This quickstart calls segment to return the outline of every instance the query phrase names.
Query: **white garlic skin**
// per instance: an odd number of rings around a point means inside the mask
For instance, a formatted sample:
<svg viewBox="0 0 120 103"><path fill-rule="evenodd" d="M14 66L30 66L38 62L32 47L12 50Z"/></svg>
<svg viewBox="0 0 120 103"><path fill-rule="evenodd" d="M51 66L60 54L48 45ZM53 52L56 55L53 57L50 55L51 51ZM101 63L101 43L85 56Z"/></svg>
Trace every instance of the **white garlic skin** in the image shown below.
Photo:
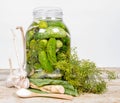
<svg viewBox="0 0 120 103"><path fill-rule="evenodd" d="M13 82L11 77L9 77L6 81L6 87L11 88L9 87L13 87Z"/></svg>
<svg viewBox="0 0 120 103"><path fill-rule="evenodd" d="M29 84L29 79L27 78L21 78L23 79L19 79L14 82L14 86L19 89L22 88L27 88L25 89L29 88L30 82Z"/></svg>
<svg viewBox="0 0 120 103"><path fill-rule="evenodd" d="M15 87L19 89L20 88L29 88L30 83L29 82L29 78L28 80L26 71L23 70L19 72L18 70L15 70L12 75L9 75L6 81L6 87L10 87L8 88L13 87Z"/></svg>

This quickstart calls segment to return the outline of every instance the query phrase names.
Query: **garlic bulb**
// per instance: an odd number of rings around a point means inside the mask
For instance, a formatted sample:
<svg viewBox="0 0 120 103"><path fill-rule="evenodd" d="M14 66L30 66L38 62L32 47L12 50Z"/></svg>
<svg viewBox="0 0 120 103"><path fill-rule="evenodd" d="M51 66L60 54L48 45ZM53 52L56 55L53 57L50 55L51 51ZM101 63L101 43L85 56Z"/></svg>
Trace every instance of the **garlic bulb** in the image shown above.
<svg viewBox="0 0 120 103"><path fill-rule="evenodd" d="M7 79L6 82L6 86L9 87L23 88L29 88L29 78L28 80L27 75L25 77L25 74L21 74L25 72L19 73L18 71L14 71L16 72L13 72L13 74L10 74ZM26 74L27 74L27 73L26 72Z"/></svg>
<svg viewBox="0 0 120 103"><path fill-rule="evenodd" d="M15 29L20 29L22 37L23 43L23 50L24 56L23 61L21 64L18 57L17 47L16 49L17 45L16 47L16 37L15 39L16 36L14 32L12 31L14 30L11 30L13 34L13 37L15 38L13 38L15 50L16 55L19 68L18 69L13 71L11 59L9 59L10 70L10 74L7 79L6 82L6 86L9 87L24 88L29 88L30 82L29 84L29 79L27 77L27 73L24 68L25 64L25 42L24 33L22 27L18 27Z"/></svg>

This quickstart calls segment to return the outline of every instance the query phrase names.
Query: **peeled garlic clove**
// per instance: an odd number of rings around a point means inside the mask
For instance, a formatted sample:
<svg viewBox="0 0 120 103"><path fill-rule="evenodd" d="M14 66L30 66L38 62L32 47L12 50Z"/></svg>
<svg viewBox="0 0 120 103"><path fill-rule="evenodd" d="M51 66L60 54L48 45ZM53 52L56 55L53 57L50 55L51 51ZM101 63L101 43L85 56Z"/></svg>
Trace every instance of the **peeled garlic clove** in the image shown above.
<svg viewBox="0 0 120 103"><path fill-rule="evenodd" d="M55 85L57 86L52 86L51 88L51 92L55 93L59 93L63 94L65 91L64 87L60 85Z"/></svg>
<svg viewBox="0 0 120 103"><path fill-rule="evenodd" d="M51 87L51 92L56 93L58 93L59 92L56 87Z"/></svg>
<svg viewBox="0 0 120 103"><path fill-rule="evenodd" d="M65 91L64 87L60 85L61 86L56 86L57 89L62 95Z"/></svg>

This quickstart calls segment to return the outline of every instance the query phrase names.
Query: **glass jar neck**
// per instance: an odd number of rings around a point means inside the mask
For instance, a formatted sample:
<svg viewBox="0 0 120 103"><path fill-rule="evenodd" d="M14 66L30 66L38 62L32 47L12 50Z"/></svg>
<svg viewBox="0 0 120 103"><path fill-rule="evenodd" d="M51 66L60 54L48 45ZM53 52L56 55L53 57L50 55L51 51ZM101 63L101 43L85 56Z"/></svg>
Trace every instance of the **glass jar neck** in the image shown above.
<svg viewBox="0 0 120 103"><path fill-rule="evenodd" d="M40 17L38 18L34 18L34 21L44 20L47 21L63 21L63 19L61 18L49 17Z"/></svg>
<svg viewBox="0 0 120 103"><path fill-rule="evenodd" d="M60 8L52 7L41 7L37 8L33 10L33 14L34 20L62 20L63 13L61 9Z"/></svg>

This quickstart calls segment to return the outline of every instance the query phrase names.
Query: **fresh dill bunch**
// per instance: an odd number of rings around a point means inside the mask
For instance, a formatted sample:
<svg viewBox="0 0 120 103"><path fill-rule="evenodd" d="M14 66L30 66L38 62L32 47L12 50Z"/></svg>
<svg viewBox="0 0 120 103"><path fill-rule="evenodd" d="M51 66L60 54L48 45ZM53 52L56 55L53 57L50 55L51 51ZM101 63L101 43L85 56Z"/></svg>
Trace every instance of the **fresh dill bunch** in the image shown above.
<svg viewBox="0 0 120 103"><path fill-rule="evenodd" d="M83 92L96 93L102 93L106 88L106 83L102 78L100 75L101 74L100 70L98 70L94 62L93 62L89 60L79 60L76 50L76 48L72 49L71 53L70 60L69 62L64 60L62 61L60 61L56 63L56 68L59 68L61 71L63 75L63 79L67 81L71 84L77 89L79 93Z"/></svg>

